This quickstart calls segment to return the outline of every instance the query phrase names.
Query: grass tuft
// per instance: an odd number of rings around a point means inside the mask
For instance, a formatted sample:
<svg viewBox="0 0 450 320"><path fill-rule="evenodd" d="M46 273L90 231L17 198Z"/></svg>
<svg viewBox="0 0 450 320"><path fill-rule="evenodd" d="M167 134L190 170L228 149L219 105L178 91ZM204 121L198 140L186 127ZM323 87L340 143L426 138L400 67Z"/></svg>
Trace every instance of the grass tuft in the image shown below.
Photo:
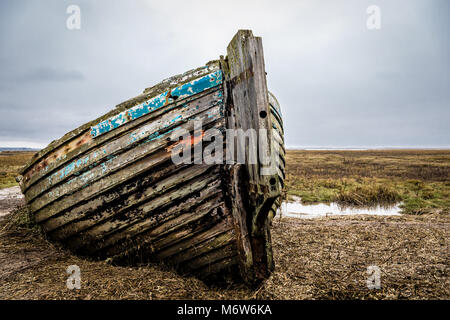
<svg viewBox="0 0 450 320"><path fill-rule="evenodd" d="M355 205L367 205L386 204L390 204L395 203L401 200L402 198L398 191L394 189L388 185L363 185L359 185L353 186L349 189L341 189L337 196L337 200L342 203L346 204Z"/></svg>

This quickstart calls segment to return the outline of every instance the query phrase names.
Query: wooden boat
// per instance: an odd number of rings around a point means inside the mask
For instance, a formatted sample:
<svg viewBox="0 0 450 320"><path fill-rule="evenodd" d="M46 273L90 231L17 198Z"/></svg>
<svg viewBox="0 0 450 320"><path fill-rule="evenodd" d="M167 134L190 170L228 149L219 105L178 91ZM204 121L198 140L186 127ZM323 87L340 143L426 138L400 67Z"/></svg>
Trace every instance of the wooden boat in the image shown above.
<svg viewBox="0 0 450 320"><path fill-rule="evenodd" d="M49 238L61 243L78 254L123 263L136 263L148 261L161 261L206 279L218 274L237 273L245 282L254 283L267 277L274 268L270 235L270 222L277 208L284 178L284 153L283 130L280 108L275 98L267 89L261 38L253 36L251 31L240 30L227 47L227 56L208 63L204 66L170 78L148 89L138 96L120 104L112 111L68 133L36 154L22 171L18 179L32 215ZM173 163L172 154L174 147L186 145L206 149L207 130L212 128L224 131L234 129L261 129L269 144L269 150L262 150L276 169L269 174L260 174L267 165L258 159L257 163ZM202 121L203 127L200 136L173 142L171 138L179 129L195 134L193 120ZM253 147L248 145L243 149L247 158ZM227 141L222 141L227 153L231 150Z"/></svg>

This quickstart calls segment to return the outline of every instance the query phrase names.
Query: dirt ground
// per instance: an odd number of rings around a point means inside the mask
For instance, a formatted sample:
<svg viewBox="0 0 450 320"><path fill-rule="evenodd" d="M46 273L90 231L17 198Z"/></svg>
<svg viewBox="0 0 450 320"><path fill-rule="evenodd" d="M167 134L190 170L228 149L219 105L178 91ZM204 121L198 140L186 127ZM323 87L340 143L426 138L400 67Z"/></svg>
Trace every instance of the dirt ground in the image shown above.
<svg viewBox="0 0 450 320"><path fill-rule="evenodd" d="M448 215L397 216L387 217L363 216L331 217L316 219L275 218L272 230L272 237L276 269L272 276L257 289L251 290L240 284L222 284L218 286L208 286L196 278L181 276L166 266L150 265L132 268L113 266L105 262L90 261L77 257L47 241L36 227L32 225L22 209L0 217L0 299L446 299L450 299L449 262L449 235L450 219ZM0 197L0 212L11 212L23 203L16 188L2 190ZM66 268L70 265L79 265L81 272L81 290L69 290L66 286L67 275ZM367 268L373 264L380 268L381 289L367 289Z"/></svg>
<svg viewBox="0 0 450 320"><path fill-rule="evenodd" d="M3 189L0 189L0 217L7 215L18 207L24 204L24 199L19 187L17 186L15 187Z"/></svg>

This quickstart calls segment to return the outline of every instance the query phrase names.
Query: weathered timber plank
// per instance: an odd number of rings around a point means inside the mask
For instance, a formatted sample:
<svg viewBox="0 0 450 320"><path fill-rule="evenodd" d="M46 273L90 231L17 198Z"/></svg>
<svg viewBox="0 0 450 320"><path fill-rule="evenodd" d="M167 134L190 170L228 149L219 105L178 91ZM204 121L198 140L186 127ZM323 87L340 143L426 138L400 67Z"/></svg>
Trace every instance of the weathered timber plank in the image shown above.
<svg viewBox="0 0 450 320"><path fill-rule="evenodd" d="M222 92L222 86L219 86L183 100L179 100L164 107L135 120L127 123L114 130L104 134L94 139L89 138L87 142L80 141L81 136L69 143L78 146L73 148L68 151L63 146L59 147L65 150L62 151L62 156L58 156L55 161L47 161L56 157L51 152L47 157L41 160L39 164L36 164L36 168L32 167L23 177L21 183L22 192L26 193L29 187L38 181L49 176L77 157L79 157L89 152L95 148L98 148L109 141L114 139L140 126L144 123L150 122L158 118L172 110L180 109L185 105L195 100L201 100L205 97L218 90ZM84 134L91 136L88 130ZM56 150L54 152L58 153L60 151Z"/></svg>
<svg viewBox="0 0 450 320"><path fill-rule="evenodd" d="M82 232L79 232L73 240L71 239L70 247L76 249L97 239L102 239L102 245L107 243L103 240L106 236L113 233L141 220L146 213L154 211L161 207L170 204L170 202L174 201L194 192L198 192L217 179L214 175L209 177L203 177L199 178L195 181L191 181L188 186L175 190L156 198L140 207L130 210L125 211L119 216L112 214L115 219L110 220L95 224L95 226ZM165 225L171 225L170 221Z"/></svg>
<svg viewBox="0 0 450 320"><path fill-rule="evenodd" d="M231 257L225 258L212 264L204 266L203 268L198 269L193 272L196 275L200 278L208 278L210 275L217 274L228 268L232 267L238 263L239 258L238 256L235 256Z"/></svg>
<svg viewBox="0 0 450 320"><path fill-rule="evenodd" d="M160 168L164 164L171 161L170 156L166 151L161 151L137 162L122 170L100 180L72 194L52 203L48 206L40 210L35 213L35 220L41 223L53 216L57 217L62 212L69 210L69 214L66 216L70 219L74 215L80 214L86 207L88 212L94 211L98 205L106 204L107 201L114 199L117 192L117 196L121 196L121 186L147 172L158 175L152 170ZM216 123L220 128L223 124ZM109 196L112 192L113 197ZM76 206L80 206L79 210Z"/></svg>
<svg viewBox="0 0 450 320"><path fill-rule="evenodd" d="M258 157L256 164L246 163L239 168L230 168L231 185L229 189L231 194L239 194L241 198L237 201L235 196L231 201L231 207L238 237L238 250L240 259L240 272L245 281L251 283L258 282L267 277L273 266L270 239L270 229L268 234L265 229L268 219L268 214L274 201L281 193L281 186L277 169L280 155L275 152L282 139L275 141L273 132L277 131L277 123L272 124L271 107L269 103L269 94L267 88L262 43L261 38L254 37L251 31L240 30L227 47L227 61L220 61L224 66L225 80L224 88L227 116L227 128L247 130L254 130L258 135L258 143L238 145L241 151L245 150L246 160L250 159L249 153L256 153ZM266 147L262 148L261 142L266 142ZM244 223L246 232L242 232ZM247 247L250 242L250 253Z"/></svg>
<svg viewBox="0 0 450 320"><path fill-rule="evenodd" d="M239 253L239 266L243 279L249 283L253 281L252 269L253 267L253 256L247 223L248 219L248 213L245 207L245 199L241 196L244 194L242 189L245 189L244 181L242 181L242 177L244 169L241 165L234 165L232 166L227 166L229 181L227 185L228 198L230 202L229 206L233 220L233 224L237 239L237 249Z"/></svg>
<svg viewBox="0 0 450 320"><path fill-rule="evenodd" d="M135 255L140 251L140 255L152 260L157 260L154 255L155 253L168 247L173 246L187 239L191 239L197 236L200 238L205 240L215 236L231 229L231 222L228 217L219 215L217 210L221 207L216 207L209 211L198 220L185 224L181 227L176 228L169 233L167 233L162 236L159 230L153 230L140 234L135 240L134 244L126 248L128 248L126 252L122 252L114 256L114 259L119 259L130 254ZM122 250L117 250L117 246L110 249L121 251ZM110 251L107 256L111 255L111 250Z"/></svg>
<svg viewBox="0 0 450 320"><path fill-rule="evenodd" d="M185 263L180 266L181 269L190 270L194 270L206 267L212 265L217 262L230 257L236 256L236 252L237 252L235 243L231 243L221 247L215 248L212 250Z"/></svg>
<svg viewBox="0 0 450 320"><path fill-rule="evenodd" d="M200 256L209 252L213 250L227 245L233 243L236 247L236 237L232 229L221 234L206 240L200 242L197 237L194 238L177 245L164 250L160 252L155 255L160 260L166 259L167 263L174 265L185 264L190 260ZM235 247L235 255L237 251Z"/></svg>
<svg viewBox="0 0 450 320"><path fill-rule="evenodd" d="M104 210L109 206L115 206L117 202L126 197L129 197L132 193L137 192L148 185L157 183L162 179L174 173L187 167L189 165L175 165L170 160L166 163L163 163L160 167L150 171L142 177L138 177L126 182L122 185L118 186L114 189L82 203L66 211L64 211L54 215L49 219L41 223L41 226L45 232L50 232L55 229L59 228L71 222Z"/></svg>
<svg viewBox="0 0 450 320"><path fill-rule="evenodd" d="M119 171L116 171L103 178L97 180L91 184L83 185L72 193L59 197L53 201L49 201L48 197L42 200L38 197L36 202L31 203L31 211L35 213L35 219L37 222L41 222L51 217L55 214L71 207L82 201L90 199L119 185L146 171L150 168L154 167L170 160L170 154L164 150L160 151L157 147L158 152L150 156L142 158Z"/></svg>
<svg viewBox="0 0 450 320"><path fill-rule="evenodd" d="M247 170L249 191L251 195L250 200L256 205L261 194L266 198L274 197L281 193L270 182L275 179L276 175L261 174L261 168L270 166L266 162L271 159L272 143L271 138L272 126L269 105L263 51L261 38L253 36L252 32L247 30L240 30L234 37L227 48L228 60L228 74L225 75L233 109L234 112L229 122L234 128L246 130L253 129L259 134L258 140L262 139L262 134L265 134L265 140L268 144L266 148L258 148L257 144L248 144L238 147L245 151L248 159L251 153L258 155L258 161L256 164L246 163L244 167Z"/></svg>
<svg viewBox="0 0 450 320"><path fill-rule="evenodd" d="M177 190L177 187L186 182L197 178L210 169L205 166L197 168L189 167L159 182L154 186L149 186L140 192L132 194L125 198L118 206L112 207L110 206L101 211L97 211L92 215L86 216L81 219L53 232L51 236L60 240L76 234L77 237L87 242L98 237L103 236L115 229L125 225L130 225L142 218L142 215L158 208L187 194L201 190L207 183L216 179L215 175L208 176L199 181L192 181L189 187L182 190ZM117 219L111 220L107 220L112 217L118 217ZM89 228L87 231L83 231Z"/></svg>
<svg viewBox="0 0 450 320"><path fill-rule="evenodd" d="M126 123L137 119L162 107L170 103L172 103L177 99L184 99L202 92L222 84L222 71L219 70L212 73L193 80L187 83L167 91L150 99L145 102L120 113L105 120L91 127L91 136L94 138L113 130Z"/></svg>
<svg viewBox="0 0 450 320"><path fill-rule="evenodd" d="M95 124L117 114L165 91L186 83L191 81L206 74L217 71L219 67L218 61L217 63L211 63L205 66L196 69L190 70L182 74L168 78L153 87L147 89L141 94L117 105L114 109L98 118L87 123L69 132L59 139L51 142L47 147L39 151L24 167L21 172L24 176L28 171L32 170L34 165L45 157L49 159L58 157L49 157L48 155L58 149L65 144L71 143L87 133L90 137L90 127ZM77 141L75 145L80 145Z"/></svg>
<svg viewBox="0 0 450 320"><path fill-rule="evenodd" d="M61 198L65 195L70 195L66 198L70 199L76 191L85 190L94 185L103 185L111 188L111 183L115 183L118 178L123 181L164 161L171 158L171 150L167 148L170 145L174 145L174 142L166 140L174 133L169 132L162 135L161 138L142 144L137 147L109 160L77 177L72 178L71 180L62 185L57 186L45 194L31 202L30 206L32 213ZM220 107L214 107L198 116L198 119L202 119L204 124L215 123L214 127L218 128L222 128L224 123L220 121L221 117L220 112ZM187 128L193 127L193 123L189 121L186 124ZM138 166L137 171L130 169L134 166ZM94 189L97 191L105 189L100 187ZM36 215L36 220L40 221L42 218ZM48 212L47 217L52 214L52 212ZM143 160L147 165L142 165ZM153 162L148 161L153 158ZM156 154L153 156L148 156L152 154ZM87 199L84 197L78 199Z"/></svg>
<svg viewBox="0 0 450 320"><path fill-rule="evenodd" d="M191 194L188 199L184 199L182 203L174 204L168 208L164 208L161 212L146 214L141 221L127 227L120 231L107 236L97 247L102 249L103 251L99 253L103 256L113 256L118 254L122 251L128 250L138 243L143 242L150 241L149 235L155 240L170 232L170 229L165 227L164 224L183 214L191 213L196 211L201 212L211 209L211 205L216 206L221 197L220 191L217 191L219 184L215 182L202 189L198 197ZM162 228L155 229L160 226Z"/></svg>
<svg viewBox="0 0 450 320"><path fill-rule="evenodd" d="M31 201L37 196L45 192L50 188L59 183L64 182L73 177L82 180L83 175L106 162L115 162L126 161L118 154L123 154L130 158L128 150L132 151L134 158L147 149L152 146L150 142L160 139L164 133L175 131L179 129L179 126L194 116L199 116L203 121L208 116L205 111L211 109L212 114L219 118L221 115L222 95L221 91L217 91L203 99L194 101L185 105L179 109L169 112L161 117L111 141L105 145L81 156L43 180L32 186L26 193L26 200ZM105 175L104 168L100 168L101 174ZM111 160L117 157L117 160Z"/></svg>
<svg viewBox="0 0 450 320"><path fill-rule="evenodd" d="M199 220L193 220L196 222L186 224L186 228L173 232L154 242L152 248L152 253L170 246L189 238L199 237L205 240L222 232L230 230L232 226L230 217L224 215L221 207L219 204L218 206L209 211L209 213L205 215ZM201 232L206 231L205 234Z"/></svg>

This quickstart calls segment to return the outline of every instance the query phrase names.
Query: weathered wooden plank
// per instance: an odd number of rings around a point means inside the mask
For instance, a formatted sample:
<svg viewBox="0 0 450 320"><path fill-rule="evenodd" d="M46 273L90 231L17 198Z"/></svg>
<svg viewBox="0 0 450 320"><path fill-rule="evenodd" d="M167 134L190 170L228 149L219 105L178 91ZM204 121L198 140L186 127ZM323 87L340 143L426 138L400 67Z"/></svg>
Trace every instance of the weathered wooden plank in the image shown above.
<svg viewBox="0 0 450 320"><path fill-rule="evenodd" d="M189 165L174 165L170 160L166 163L163 163L160 167L145 174L144 177L139 177L132 179L117 187L93 198L87 201L83 201L78 205L67 210L54 215L49 219L45 220L41 224L42 229L46 232L50 232L55 229L59 228L73 221L92 215L97 212L100 212L106 208L115 206L121 203L122 199L127 197L136 192L149 185L157 183L162 179L174 173L187 167Z"/></svg>
<svg viewBox="0 0 450 320"><path fill-rule="evenodd" d="M229 202L228 206L232 216L234 228L237 239L237 249L239 253L239 267L241 271L241 274L244 280L249 283L253 281L253 256L247 224L248 219L245 200L242 196L242 189L245 189L245 183L243 180L243 167L238 164L231 166L227 166L228 176L230 180L227 184L227 191Z"/></svg>
<svg viewBox="0 0 450 320"><path fill-rule="evenodd" d="M220 183L215 182L200 191L200 196L190 195L189 198L180 203L176 202L171 206L158 213L145 215L142 220L115 233L107 236L97 247L103 250L99 253L103 256L112 256L117 255L123 251L129 250L138 244L147 242L151 240L147 234L153 230L153 241L167 233L167 227L165 232L160 230L165 228L164 224L181 215L194 212L202 212L206 210L210 210L216 206L221 197L220 193L217 189L220 185ZM160 226L162 227L155 231L154 229Z"/></svg>
<svg viewBox="0 0 450 320"><path fill-rule="evenodd" d="M263 162L271 160L272 143L271 138L272 126L269 107L268 94L266 79L264 60L261 38L253 36L252 32L247 30L240 30L234 37L227 48L228 60L228 71L225 75L229 94L234 112L232 118L229 122L234 128L246 131L253 128L259 135L258 140L262 139L264 133L267 144L267 148L259 148L256 143L238 147L246 151L246 159L250 159L250 152L259 156L256 164L246 163L244 166L248 174L248 183L249 191L251 195L250 200L257 204L257 200L262 194L265 198L278 196L280 191L273 188L273 184L270 183L275 175L261 174L261 168L268 166L268 164Z"/></svg>
<svg viewBox="0 0 450 320"><path fill-rule="evenodd" d="M221 206L222 202L216 199L210 201L210 206L200 210L183 214L171 220L164 224L153 229L146 234L147 239L146 243L152 242L151 249L152 253L162 249L173 244L178 247L180 242L183 238L179 239L181 234L194 238L198 236L194 234L203 230L207 230L211 233L210 229L205 226L202 222L208 220L209 223L217 222L221 220L216 214L217 208Z"/></svg>
<svg viewBox="0 0 450 320"><path fill-rule="evenodd" d="M95 226L111 217L116 216L120 217L121 222L115 222L117 225L125 223L131 225L134 223L133 219L137 219L140 213L145 214L146 210L150 210L150 205L156 206L164 204L172 200L172 196L176 200L175 196L177 191L175 189L185 182L196 178L209 170L209 168L199 168L196 170L189 167L169 176L165 180L159 181L154 185L148 185L138 189L136 192L120 198L120 203L114 202L91 212L81 214L76 220L59 228L52 233L52 237L56 239L61 240L81 232L87 228ZM195 186L201 189L202 184ZM189 190L185 190L182 194L180 191L180 196ZM126 216L129 220L125 220ZM193 186L193 190L196 190Z"/></svg>
<svg viewBox="0 0 450 320"><path fill-rule="evenodd" d="M222 70L218 70L214 72L191 81L175 88L166 91L138 105L109 118L91 127L91 136L94 138L117 128L130 121L132 121L158 109L170 103L172 103L177 99L184 99L202 92L214 87L219 86L222 82Z"/></svg>
<svg viewBox="0 0 450 320"><path fill-rule="evenodd" d="M272 251L270 243L270 233L267 233L265 227L267 223L268 215L274 201L281 194L277 165L280 156L275 152L274 147L280 145L274 140L271 112L265 74L265 70L261 38L254 37L251 31L240 30L227 47L227 60L222 62L226 81L225 86L225 96L227 115L227 127L234 129L255 130L259 135L258 140L266 143L266 147L262 148L256 143L238 146L241 151L245 150L247 162L250 157L249 153L256 152L259 157L256 164L248 163L242 164L241 169L231 169L232 179L230 194L239 194L242 198L238 201L232 197L231 207L239 239L238 248L240 255L240 264L241 274L247 282L257 282L267 277L273 265L272 260ZM250 243L251 253L250 253L246 242ZM248 229L243 229L244 222ZM244 234L242 230L248 230Z"/></svg>
<svg viewBox="0 0 450 320"><path fill-rule="evenodd" d="M231 256L233 257L228 257L218 261L212 264L204 266L203 268L198 269L193 272L196 275L200 278L207 278L213 274L217 274L224 271L225 270L231 268L237 264L240 258L237 256Z"/></svg>
<svg viewBox="0 0 450 320"><path fill-rule="evenodd" d="M169 147L174 145L169 143L167 139L172 133L167 133L158 140L151 143L155 144L154 151L151 156L146 157L126 167L120 171L115 172L68 196L62 198L35 212L35 219L38 223L46 220L46 219L72 207L81 202L89 201L103 193L114 190L115 188L129 180L160 166L167 161L171 161L171 157ZM220 128L224 126L223 121L215 121L211 118L205 122L211 121L214 128ZM193 130L193 125L191 121L181 127L189 131Z"/></svg>
<svg viewBox="0 0 450 320"><path fill-rule="evenodd" d="M23 177L21 183L22 192L26 193L29 188L38 181L49 176L77 157L79 157L104 144L136 128L141 126L145 123L157 119L167 112L181 108L194 100L201 100L206 96L217 90L222 91L221 86L219 86L183 100L179 100L164 107L154 111L142 117L127 123L114 130L104 134L92 140L88 129L83 133L85 136L89 135L89 140L85 143L81 141L82 135L67 143L69 143L75 146L68 151L64 150L64 146L60 146L61 151L56 150L55 152L61 152L62 156L58 157L55 161L49 161L54 158L54 154L51 153L28 171Z"/></svg>
<svg viewBox="0 0 450 320"><path fill-rule="evenodd" d="M194 192L198 192L210 183L217 180L217 175L213 174L206 176L201 176L208 168L203 168L190 168L176 175L171 175L166 181L158 183L155 189L151 188L146 189L142 194L133 195L127 199L122 208L115 210L107 210L96 214L94 219L85 219L67 226L71 234L77 234L76 238L81 240L71 240L70 247L76 249L83 244L96 239L105 238L108 234L130 225L142 219L144 215L185 196ZM138 204L144 202L142 206L130 209L132 205ZM178 185L190 181L187 186L181 187ZM111 217L118 217L115 219L106 220ZM147 201L150 197L153 201ZM89 227L89 230L81 231Z"/></svg>
<svg viewBox="0 0 450 320"><path fill-rule="evenodd" d="M272 111L274 115L281 124L283 123L282 118L281 108L279 103L277 99L273 93L269 91L268 93L269 103L271 109L271 113Z"/></svg>
<svg viewBox="0 0 450 320"><path fill-rule="evenodd" d="M31 201L37 196L45 192L50 188L55 185L73 177L80 176L107 161L117 157L113 162L120 163L124 156L130 157L125 151L132 150L134 157L138 156L143 149L151 147L150 142L160 139L164 133L171 132L179 129L179 126L196 115L201 119L211 115L202 113L205 111L213 108L211 112L219 118L221 115L221 108L223 100L221 91L217 91L205 97L201 101L197 100L184 105L181 109L177 109L169 112L151 122L145 124L127 134L123 135L96 149L75 159L67 165L34 185L26 192L26 200ZM101 168L101 175L105 174L103 168ZM123 157L118 157L118 155L124 153ZM79 180L85 180L80 177Z"/></svg>
<svg viewBox="0 0 450 320"><path fill-rule="evenodd" d="M157 251L180 242L186 239L191 238L198 237L204 240L208 239L232 228L232 222L229 216L224 215L221 206L211 209L209 213L202 220L197 223L191 224L187 224L187 227L155 241L152 247L153 253Z"/></svg>
<svg viewBox="0 0 450 320"><path fill-rule="evenodd" d="M173 133L171 132L165 132L159 139L146 142L136 147L106 161L79 176L75 176L64 184L57 186L30 203L31 212L34 212L61 198L65 195L69 195L65 200L70 200L72 194L81 190L92 189L91 186L96 185L95 192L98 192L106 187L110 188L112 184L122 182L135 175L167 160L171 158L171 152L167 147L175 143L167 140ZM216 122L216 128L222 128L224 123L220 121L221 117L221 111L219 106L211 108L197 117L205 124ZM36 214L36 221L42 221L41 214ZM193 122L187 122L186 126L193 129ZM53 211L44 215L47 216L52 215ZM181 130L182 126L179 126L177 130ZM131 170L132 166L137 167ZM87 199L83 197L77 199ZM156 154L153 156L148 156L152 154Z"/></svg>
<svg viewBox="0 0 450 320"><path fill-rule="evenodd" d="M236 237L232 228L231 230L206 240L200 239L196 237L183 242L157 253L155 257L160 260L166 260L168 264L175 265L190 263L188 261L213 250L227 245L233 243L236 247ZM236 255L237 250L235 246L234 250Z"/></svg>
<svg viewBox="0 0 450 320"><path fill-rule="evenodd" d="M144 256L148 259L155 260L154 254L160 250L177 244L187 239L192 239L195 237L199 237L204 240L206 240L231 229L232 227L230 219L226 216L221 216L218 212L218 207L208 211L209 212L198 221L197 220L193 223L183 224L182 228L177 228L173 230L170 233L161 235L161 233L157 230L151 230L139 235L135 240L134 245L128 246L126 252L122 252L114 256L114 259L119 259L125 256L134 255ZM111 255L111 250L117 250L117 247L112 247L108 254Z"/></svg>
<svg viewBox="0 0 450 320"><path fill-rule="evenodd" d="M190 270L194 270L213 265L217 262L230 257L236 256L236 243L230 243L222 247L216 247L202 255L195 258L181 265L181 269Z"/></svg>
<svg viewBox="0 0 450 320"><path fill-rule="evenodd" d="M21 172L25 176L31 171L35 171L36 167L44 168L48 164L50 164L57 159L61 159L62 157L54 156L55 152L64 149L64 145L73 143L79 147L85 145L80 142L80 138L86 134L90 136L90 128L91 126L104 120L153 97L165 91L180 85L184 84L204 75L217 71L219 68L219 63L213 61L205 66L190 70L182 74L176 75L164 80L158 84L152 87L147 89L141 94L133 98L127 100L119 104L109 112L69 132L59 139L51 142L47 147L39 151L24 167ZM42 162L47 162L46 164L42 165ZM36 166L37 163L41 163L40 164Z"/></svg>

